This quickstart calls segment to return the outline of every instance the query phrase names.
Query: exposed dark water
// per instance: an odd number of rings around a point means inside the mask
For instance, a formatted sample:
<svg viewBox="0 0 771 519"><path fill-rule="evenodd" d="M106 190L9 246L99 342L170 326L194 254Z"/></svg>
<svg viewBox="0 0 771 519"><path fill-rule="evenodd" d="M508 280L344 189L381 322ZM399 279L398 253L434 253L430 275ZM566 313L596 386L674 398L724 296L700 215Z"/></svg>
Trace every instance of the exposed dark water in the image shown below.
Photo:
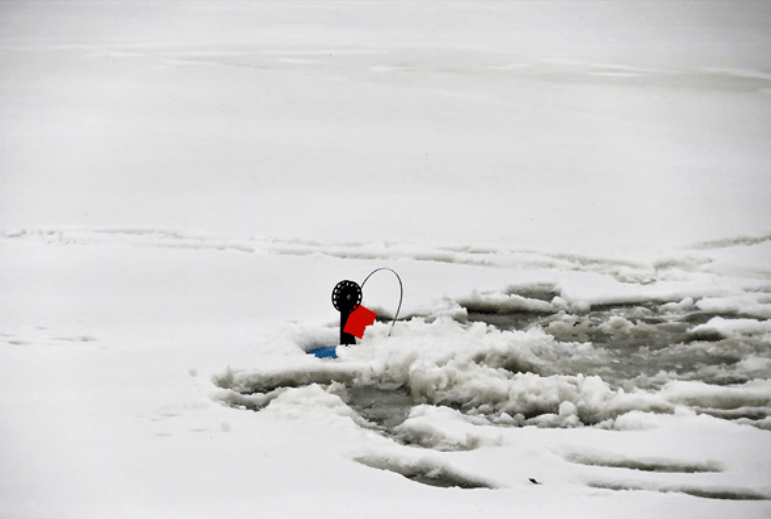
<svg viewBox="0 0 771 519"><path fill-rule="evenodd" d="M766 379L771 377L771 370L764 368L763 359L771 359L771 341L763 335L739 332L728 334L702 326L715 318L734 320L744 317L733 313L712 313L691 308L677 311L659 301L596 306L584 312L571 312L510 311L465 303L469 321L485 323L502 330L523 330L539 328L559 341L567 343L591 343L594 355L559 359L555 364L555 369L564 374L599 375L610 385L628 390L636 388L656 388L671 380L698 380L717 385L741 384L757 378ZM524 293L534 299L547 299L554 294L546 292L538 294ZM754 363L745 360L761 360Z"/></svg>
<svg viewBox="0 0 771 519"><path fill-rule="evenodd" d="M402 442L422 444L422 440L395 431L416 405L442 406L501 425L537 425L541 427L606 426L617 417L634 410L656 413L673 413L680 406L695 412L771 430L771 341L763 320L735 313L703 311L693 300L683 303L650 300L599 305L572 311L551 308L556 294L549 289L515 291L517 307L480 300L459 302L465 310L452 329L420 320L403 322L407 330L400 343L383 343L382 348L396 348L383 358L376 348L368 367L342 361L323 362L310 368L240 374L226 373L216 378L217 385L232 391L223 399L227 404L255 410L262 409L289 388L318 384L326 388L335 385L334 392L368 425ZM448 341L457 340L436 357L421 358L426 344L451 331Z"/></svg>

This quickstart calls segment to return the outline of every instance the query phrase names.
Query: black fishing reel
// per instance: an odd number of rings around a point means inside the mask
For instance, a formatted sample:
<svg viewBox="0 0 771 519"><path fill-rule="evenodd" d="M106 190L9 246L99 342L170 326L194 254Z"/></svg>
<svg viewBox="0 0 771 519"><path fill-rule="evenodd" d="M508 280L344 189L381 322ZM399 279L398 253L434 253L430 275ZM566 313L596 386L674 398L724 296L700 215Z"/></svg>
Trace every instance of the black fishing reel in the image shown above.
<svg viewBox="0 0 771 519"><path fill-rule="evenodd" d="M362 290L360 285L354 281L344 280L338 283L334 288L332 294L332 301L335 308L342 313L350 313L360 305L362 300Z"/></svg>

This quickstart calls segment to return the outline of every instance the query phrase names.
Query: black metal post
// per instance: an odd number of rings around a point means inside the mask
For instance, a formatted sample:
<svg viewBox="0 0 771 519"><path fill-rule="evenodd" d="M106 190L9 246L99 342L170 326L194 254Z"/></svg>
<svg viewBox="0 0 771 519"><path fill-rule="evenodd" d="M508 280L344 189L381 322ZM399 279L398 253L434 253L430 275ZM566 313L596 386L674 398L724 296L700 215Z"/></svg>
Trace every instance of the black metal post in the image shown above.
<svg viewBox="0 0 771 519"><path fill-rule="evenodd" d="M356 344L355 338L356 337L343 331L347 322L348 318L352 312L350 311L340 311L340 345L349 345Z"/></svg>

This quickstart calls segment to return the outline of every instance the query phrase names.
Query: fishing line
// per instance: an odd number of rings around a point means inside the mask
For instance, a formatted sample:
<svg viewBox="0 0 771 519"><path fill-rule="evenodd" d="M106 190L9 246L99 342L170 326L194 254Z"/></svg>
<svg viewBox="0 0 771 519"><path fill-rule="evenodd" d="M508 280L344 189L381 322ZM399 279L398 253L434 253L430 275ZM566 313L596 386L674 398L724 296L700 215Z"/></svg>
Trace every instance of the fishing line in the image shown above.
<svg viewBox="0 0 771 519"><path fill-rule="evenodd" d="M392 272L396 277L398 281L400 289L400 296L399 301L396 312L393 319L389 332L389 337L393 330L394 325L397 320L399 312L401 308L403 299L403 285L402 281L400 277L396 271L390 268L386 267L381 267L376 269L366 276L361 284L362 291L365 284L370 277L374 274L380 271L386 270Z"/></svg>

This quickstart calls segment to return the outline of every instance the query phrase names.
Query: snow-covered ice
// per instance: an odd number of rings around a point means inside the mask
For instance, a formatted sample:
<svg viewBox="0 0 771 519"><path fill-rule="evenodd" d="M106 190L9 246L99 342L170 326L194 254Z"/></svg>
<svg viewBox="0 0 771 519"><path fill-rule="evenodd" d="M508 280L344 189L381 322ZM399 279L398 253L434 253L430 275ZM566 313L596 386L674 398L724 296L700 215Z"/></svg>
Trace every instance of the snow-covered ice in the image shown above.
<svg viewBox="0 0 771 519"><path fill-rule="evenodd" d="M0 18L0 518L213 517L250 514L265 517L510 517L767 517L771 511L771 180L771 12L765 2L367 2L1 2ZM404 306L392 330L399 285L386 271L370 278L363 301L381 317L353 347L338 347L338 359L320 359L306 352L338 342L338 317L329 297L340 279L360 281L381 265L397 270L404 283Z"/></svg>

